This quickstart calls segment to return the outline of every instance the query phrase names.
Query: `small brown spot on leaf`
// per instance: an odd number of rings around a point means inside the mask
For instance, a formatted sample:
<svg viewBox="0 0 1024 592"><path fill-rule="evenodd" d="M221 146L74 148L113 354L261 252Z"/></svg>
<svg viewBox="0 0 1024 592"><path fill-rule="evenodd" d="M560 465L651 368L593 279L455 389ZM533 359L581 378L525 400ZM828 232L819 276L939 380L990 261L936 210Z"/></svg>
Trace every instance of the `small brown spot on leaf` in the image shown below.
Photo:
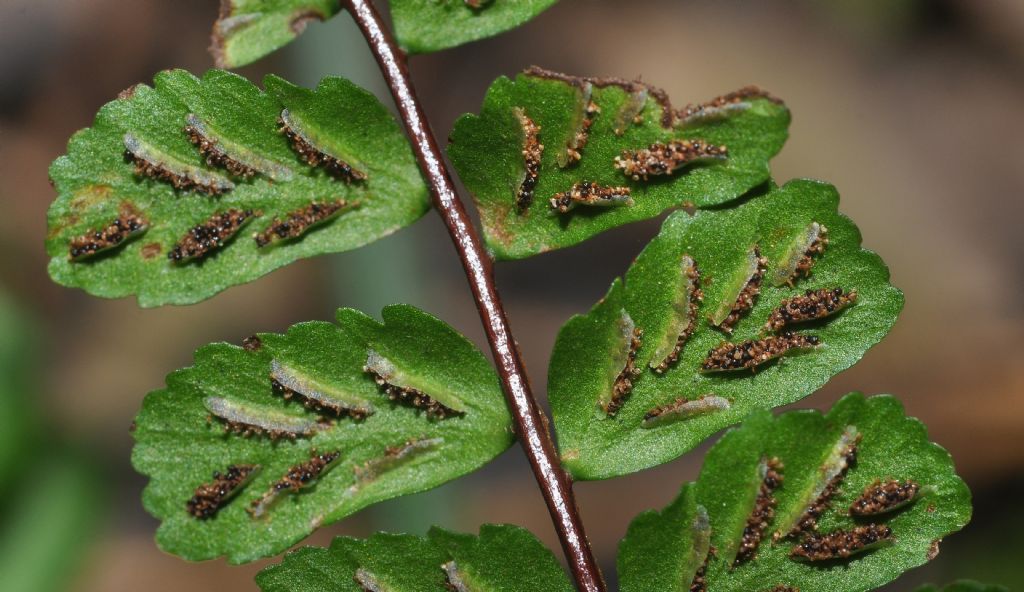
<svg viewBox="0 0 1024 592"><path fill-rule="evenodd" d="M70 204L71 209L76 210L82 210L87 209L93 205L106 201L113 191L111 186L104 184L90 184L76 190Z"/></svg>
<svg viewBox="0 0 1024 592"><path fill-rule="evenodd" d="M151 259L158 256L162 252L162 248L160 244L155 242L144 245L141 249L141 256L145 259Z"/></svg>

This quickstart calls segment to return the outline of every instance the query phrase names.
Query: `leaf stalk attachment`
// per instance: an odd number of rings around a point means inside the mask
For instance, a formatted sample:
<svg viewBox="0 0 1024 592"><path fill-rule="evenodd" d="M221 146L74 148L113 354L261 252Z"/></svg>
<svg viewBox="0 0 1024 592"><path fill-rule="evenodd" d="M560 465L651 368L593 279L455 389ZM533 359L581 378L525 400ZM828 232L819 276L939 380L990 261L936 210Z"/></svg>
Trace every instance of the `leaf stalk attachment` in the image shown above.
<svg viewBox="0 0 1024 592"><path fill-rule="evenodd" d="M561 466L549 430L549 422L540 409L531 391L531 386L494 282L493 263L483 248L480 238L456 192L442 155L411 82L406 59L370 0L345 0L342 4L353 17L367 41L390 89L411 140L417 161L428 183L432 200L450 235L461 260L493 354L519 438L543 494L578 588L583 592L605 592L606 587L587 540L573 494L571 480Z"/></svg>

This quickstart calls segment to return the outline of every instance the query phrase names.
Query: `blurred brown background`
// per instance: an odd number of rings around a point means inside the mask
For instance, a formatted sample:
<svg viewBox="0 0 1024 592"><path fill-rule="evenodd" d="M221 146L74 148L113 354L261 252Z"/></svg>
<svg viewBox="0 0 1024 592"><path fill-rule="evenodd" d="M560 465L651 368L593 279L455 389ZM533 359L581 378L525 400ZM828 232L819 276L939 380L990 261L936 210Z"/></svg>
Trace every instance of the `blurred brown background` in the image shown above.
<svg viewBox="0 0 1024 592"><path fill-rule="evenodd" d="M533 64L574 73L642 78L667 89L680 105L755 82L786 99L794 114L790 141L773 163L776 180L813 176L836 184L843 196L842 209L859 224L867 247L880 252L892 268L893 282L907 292L907 307L890 338L800 406L827 407L848 390L896 393L952 454L976 496L975 519L964 531L944 543L938 560L901 578L891 589L967 576L1024 588L1021 497L1024 493L1024 309L1022 295L1024 151L1024 2L1017 0L775 0L749 1L564 0L535 21L504 36L412 60L413 75L440 138L459 114L476 110L490 81ZM192 307L139 310L133 300L102 300L50 283L42 246L47 206L54 197L45 172L75 130L89 125L97 109L121 90L165 68L180 67L199 73L212 66L205 47L217 9L215 0L0 0L0 279L3 287L37 323L42 360L31 392L58 434L91 453L105 471L108 509L100 531L80 542L90 543L89 562L69 584L72 591L254 590L252 575L263 565L189 564L160 552L151 540L156 525L139 504L144 481L130 469L128 427L145 393L161 386L164 374L190 363L192 350L214 340L236 341L255 331L278 331L297 321L332 318L335 307L353 306L375 314L384 304L407 301L437 314L487 349L459 264L436 214L361 251L304 261ZM568 250L498 267L499 281L536 390L543 395L548 354L562 321L589 308L657 230L659 220L621 228ZM365 535L379 529L421 532L431 523L472 532L484 521L526 525L556 550L557 542L521 451L515 447L487 469L434 491L379 505L316 534L307 543L325 544L335 533ZM611 578L617 541L636 512L668 503L682 481L695 478L703 455L700 449L673 463L631 477L576 486L593 545ZM309 86L326 74L343 74L389 100L367 50L346 14L311 27L296 43L241 72L255 81L270 71Z"/></svg>

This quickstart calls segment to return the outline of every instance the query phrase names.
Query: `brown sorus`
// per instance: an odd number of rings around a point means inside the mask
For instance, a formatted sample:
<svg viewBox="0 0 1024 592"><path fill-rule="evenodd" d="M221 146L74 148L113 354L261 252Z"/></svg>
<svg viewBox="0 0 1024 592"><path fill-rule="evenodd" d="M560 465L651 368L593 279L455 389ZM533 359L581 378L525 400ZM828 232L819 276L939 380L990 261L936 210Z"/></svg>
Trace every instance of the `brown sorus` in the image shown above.
<svg viewBox="0 0 1024 592"><path fill-rule="evenodd" d="M775 586L771 589L765 592L800 592L799 588L797 588L785 585L780 584Z"/></svg>
<svg viewBox="0 0 1024 592"><path fill-rule="evenodd" d="M549 201L551 207L560 213L567 213L577 205L602 206L632 205L631 190L627 187L607 187L588 181L574 183L572 190L555 194Z"/></svg>
<svg viewBox="0 0 1024 592"><path fill-rule="evenodd" d="M798 276L809 277L812 269L815 263L815 257L823 254L828 244L827 229L822 227L821 235L816 239L812 243L804 254L796 264L794 275L790 279L790 283Z"/></svg>
<svg viewBox="0 0 1024 592"><path fill-rule="evenodd" d="M801 231L794 239L789 249L774 272L773 285L777 286L788 285L792 287L795 281L800 277L809 277L817 257L823 254L829 243L828 228L817 222L812 222Z"/></svg>
<svg viewBox="0 0 1024 592"><path fill-rule="evenodd" d="M212 195L220 195L231 190L234 186L228 179L220 177L197 167L189 167L182 171L174 171L161 161L161 157L155 154L136 137L129 133L124 135L124 144L126 148L124 156L127 161L134 164L134 174L169 183L177 190L196 190Z"/></svg>
<svg viewBox="0 0 1024 592"><path fill-rule="evenodd" d="M858 433L851 438L848 430L840 441L842 447L837 458L838 469L822 490L818 496L804 512L800 517L797 523L786 535L790 536L813 531L817 529L819 519L831 505L831 500L838 491L849 469L856 461L857 451L862 435Z"/></svg>
<svg viewBox="0 0 1024 592"><path fill-rule="evenodd" d="M485 6L491 3L494 0L464 0L465 5L473 9L480 9Z"/></svg>
<svg viewBox="0 0 1024 592"><path fill-rule="evenodd" d="M753 510L746 523L743 532L739 548L733 564L735 566L743 562L754 558L767 527L774 516L777 501L774 496L774 491L782 484L783 478L782 474L783 464L778 458L762 459L763 477L761 481Z"/></svg>
<svg viewBox="0 0 1024 592"><path fill-rule="evenodd" d="M286 400L296 399L305 407L320 413L330 413L337 417L350 417L354 419L365 419L370 413L367 409L345 407L336 404L332 404L328 401L323 399L315 399L307 396L282 384L272 373L270 376L271 387L274 394L280 396Z"/></svg>
<svg viewBox="0 0 1024 592"><path fill-rule="evenodd" d="M712 546L709 550L708 554L702 564L696 572L690 586L689 591L692 592L707 592L707 587L706 574L709 564L711 558L716 555L716 549Z"/></svg>
<svg viewBox="0 0 1024 592"><path fill-rule="evenodd" d="M684 124L709 117L716 116L745 103L752 99L764 98L781 105L782 101L756 86L746 86L738 90L722 95L703 103L695 104L689 104L676 111L676 118Z"/></svg>
<svg viewBox="0 0 1024 592"><path fill-rule="evenodd" d="M74 261L82 260L100 252L119 246L132 237L146 231L149 222L129 204L125 203L120 209L118 217L105 227L98 230L91 229L83 235L71 239L69 247L70 259Z"/></svg>
<svg viewBox="0 0 1024 592"><path fill-rule="evenodd" d="M314 167L320 167L333 177L348 183L366 181L368 177L366 173L355 168L345 161L321 151L315 145L290 123L291 118L289 111L285 108L278 119L279 129L289 140L293 149L307 165Z"/></svg>
<svg viewBox="0 0 1024 592"><path fill-rule="evenodd" d="M289 490L296 492L301 489L320 476L329 465L341 455L339 451L320 453L313 449L310 460L298 464L290 468L283 477L271 486L275 491Z"/></svg>
<svg viewBox="0 0 1024 592"><path fill-rule="evenodd" d="M205 483L196 488L194 494L186 504L187 511L196 518L205 520L213 517L248 481L259 467L255 465L230 465L223 474L219 471L213 473L213 482Z"/></svg>
<svg viewBox="0 0 1024 592"><path fill-rule="evenodd" d="M685 345L696 329L697 323L698 308L703 299L703 295L699 268L693 258L688 255L683 255L681 264L684 276L683 289L676 296L684 301L674 303L676 314L681 314L678 310L681 306L685 306L686 311L685 324L677 334L672 348L667 354L663 354L663 348L659 347L650 363L655 373L662 374L677 362Z"/></svg>
<svg viewBox="0 0 1024 592"><path fill-rule="evenodd" d="M642 344L643 330L639 327L634 326L628 345L628 351L625 364L617 376L612 387L612 396L604 408L606 415L612 417L616 415L623 405L633 389L634 383L641 373L641 369L636 365L636 358L638 351Z"/></svg>
<svg viewBox="0 0 1024 592"><path fill-rule="evenodd" d="M235 421L219 418L222 421L224 433L229 434L235 434L245 438L264 436L275 442L282 439L295 440L301 435L305 436L312 435L312 432L301 434L287 430L281 429L271 429L249 424L239 421ZM214 416L208 416L208 421L212 421Z"/></svg>
<svg viewBox="0 0 1024 592"><path fill-rule="evenodd" d="M523 157L524 169L524 175L517 192L516 199L517 210L522 213L531 205L534 195L534 191L538 181L544 145L539 142L539 133L541 128L528 116L523 108L516 107L513 111L522 129L522 148L521 153Z"/></svg>
<svg viewBox="0 0 1024 592"><path fill-rule="evenodd" d="M415 408L424 410L428 416L443 419L454 416L461 416L466 413L451 408L434 399L426 393L415 388L395 385L388 382L386 378L377 373L371 366L367 365L364 370L372 375L375 381L390 400L407 404Z"/></svg>
<svg viewBox="0 0 1024 592"><path fill-rule="evenodd" d="M753 370L758 366L771 360L780 357L792 349L805 349L819 346L820 340L815 336L790 333L784 333L777 336L770 336L763 339L744 341L740 343L724 342L709 352L701 367L701 372L707 373L748 369Z"/></svg>
<svg viewBox="0 0 1024 592"><path fill-rule="evenodd" d="M759 246L755 245L747 255L754 260L754 268L746 283L737 296L728 314L716 327L726 333L731 334L736 323L753 308L759 296L761 289L768 261L760 253Z"/></svg>
<svg viewBox="0 0 1024 592"><path fill-rule="evenodd" d="M589 93L585 93L583 99L587 101L582 114L582 118L579 124L565 150L565 157L560 161L561 167L568 167L580 161L582 156L582 152L589 140L589 131L593 124L593 119L596 114L600 113L600 109L596 103L589 99Z"/></svg>
<svg viewBox="0 0 1024 592"><path fill-rule="evenodd" d="M714 395L703 395L695 399L689 399L685 397L681 397L668 404L657 407L646 412L642 421L641 427L648 428L679 420L690 418L703 414L726 410L731 407L731 403L728 399Z"/></svg>
<svg viewBox="0 0 1024 592"><path fill-rule="evenodd" d="M261 232L254 235L254 239L258 247L263 247L277 240L283 240L296 238L302 235L312 228L331 220L349 205L343 198L328 202L313 202L306 206L287 213L283 219L275 217L271 225Z"/></svg>
<svg viewBox="0 0 1024 592"><path fill-rule="evenodd" d="M292 467L277 481L272 484L269 490L260 497L252 501L246 511L254 518L261 518L284 491L297 492L309 485L323 475L335 460L341 456L339 451L320 453L313 449L309 460L300 463Z"/></svg>
<svg viewBox="0 0 1024 592"><path fill-rule="evenodd" d="M201 224L195 226L186 233L168 253L168 258L176 262L184 261L204 257L213 251L221 247L239 231L243 225L253 217L261 214L257 211L251 210L230 209L215 214L209 219Z"/></svg>
<svg viewBox="0 0 1024 592"><path fill-rule="evenodd" d="M243 339L242 344L243 348L247 351L253 352L258 351L262 348L262 341L260 337L254 334Z"/></svg>
<svg viewBox="0 0 1024 592"><path fill-rule="evenodd" d="M851 504L849 511L851 515L860 516L871 516L886 513L902 507L914 501L920 492L920 485L911 479L901 482L897 480L888 480L884 481L876 480L866 487L859 497Z"/></svg>
<svg viewBox="0 0 1024 592"><path fill-rule="evenodd" d="M725 159L729 153L725 145L718 146L697 139L693 140L676 140L665 143L656 143L644 149L634 151L626 150L616 157L614 166L635 181L646 180L651 176L670 175L685 165L699 161L713 159Z"/></svg>
<svg viewBox="0 0 1024 592"><path fill-rule="evenodd" d="M386 447L384 456L369 460L362 464L353 466L353 470L356 480L363 483L376 479L384 472L397 466L415 456L434 449L443 444L443 438L410 438L402 444Z"/></svg>
<svg viewBox="0 0 1024 592"><path fill-rule="evenodd" d="M805 537L802 542L795 546L790 553L791 558L809 561L826 561L838 559L843 559L886 543L892 541L892 531L888 526L871 524L853 528L849 530L839 530L824 534L813 533Z"/></svg>
<svg viewBox="0 0 1024 592"><path fill-rule="evenodd" d="M213 195L218 195L227 191L218 185L202 183L184 175L177 174L163 167L149 162L126 151L125 156L134 163L135 167L134 171L137 176L143 176L170 183L177 190L186 190L195 189Z"/></svg>
<svg viewBox="0 0 1024 592"><path fill-rule="evenodd" d="M212 167L222 168L235 177L249 179L257 175L259 171L229 156L218 144L217 140L205 134L202 124L194 114L188 114L187 123L183 130L192 144L196 146L208 165Z"/></svg>
<svg viewBox="0 0 1024 592"><path fill-rule="evenodd" d="M314 435L319 430L330 426L329 422L322 418L314 420L289 416L268 417L245 407L244 404L239 404L220 397L207 397L203 403L211 413L207 420L212 423L214 416L223 423L225 433L234 433L246 438L254 436L265 436L274 441L284 438L294 440L300 436L307 437Z"/></svg>
<svg viewBox="0 0 1024 592"><path fill-rule="evenodd" d="M857 292L853 290L844 293L843 288L837 287L832 289L825 288L814 290L807 290L804 294L783 300L779 307L772 312L765 325L765 331L774 332L793 324L812 321L828 317L857 302Z"/></svg>

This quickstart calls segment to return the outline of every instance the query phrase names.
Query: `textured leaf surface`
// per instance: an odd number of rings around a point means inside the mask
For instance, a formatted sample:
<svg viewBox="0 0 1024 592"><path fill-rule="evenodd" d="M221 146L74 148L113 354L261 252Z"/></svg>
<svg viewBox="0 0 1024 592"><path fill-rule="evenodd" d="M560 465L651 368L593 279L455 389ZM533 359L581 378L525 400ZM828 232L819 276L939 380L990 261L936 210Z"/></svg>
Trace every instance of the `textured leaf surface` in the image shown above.
<svg viewBox="0 0 1024 592"><path fill-rule="evenodd" d="M797 401L815 391L837 373L851 366L890 330L904 302L901 292L888 284L889 272L878 256L861 248L861 234L850 220L837 212L838 196L834 188L819 182L793 181L728 210L673 214L665 222L660 233L637 258L622 281L616 279L606 297L587 314L573 317L561 328L549 366L549 394L563 462L577 479L598 479L626 474L672 460L719 430L740 420L753 410L769 409ZM726 339L734 343L762 337L766 320L783 300L814 288L857 290L857 303L828 318L792 327L798 333L818 336L821 346L750 370L706 374L699 371L710 350ZM690 255L699 268L704 297L697 310L693 335L683 347L679 359L662 375L651 369L662 357L660 343L677 335L677 291L683 255ZM640 372L616 416L602 413L599 402L610 397L609 377L618 371L606 362L624 347L616 336L623 310L644 333L635 363ZM767 261L764 280L754 308L736 324L731 337L711 325L709 318L735 299L737 269L742 272L755 243ZM812 268L810 278L796 279L794 287L773 285L774 272L787 261L791 243L814 221L826 227L829 243ZM652 424L644 421L652 410L684 398L692 401L711 395L727 402L728 408L706 408L705 412Z"/></svg>
<svg viewBox="0 0 1024 592"><path fill-rule="evenodd" d="M794 411L774 417L768 412L758 412L737 429L728 432L709 452L697 483L684 484L679 497L664 510L644 512L634 520L620 546L618 562L623 591L689 591L696 568L678 569L675 564L693 555L695 523L700 523L698 512L706 511L712 546L717 550L708 563L706 578L708 592L772 590L778 584L804 590L855 592L875 589L935 556L940 539L964 527L970 516L970 492L954 471L952 459L942 447L928 441L926 430L918 420L905 416L901 404L891 396L864 397L855 393L845 397L826 415L813 411ZM872 522L888 526L892 532L891 544L844 559L807 564L788 557L798 539L788 538L772 541L772 535L789 516L800 514L835 444L851 426L861 435L854 462L845 475L831 504L819 521L818 532L826 533ZM782 462L782 484L773 492L778 505L754 557L731 568L758 491L762 459L776 457ZM899 510L869 518L851 518L846 510L867 486L877 479L913 479L922 486L922 496Z"/></svg>
<svg viewBox="0 0 1024 592"><path fill-rule="evenodd" d="M511 423L494 369L467 340L439 320L406 305L384 308L383 325L349 308L338 311L338 324L311 322L293 326L285 335L261 334L245 348L216 343L197 350L194 366L170 374L166 389L148 394L136 422L133 465L151 480L142 497L147 510L162 521L156 537L161 548L190 560L207 559L223 555L235 563L279 553L323 524L331 523L377 501L428 489L476 469L506 449L512 441ZM458 400L463 414L439 419L400 401L391 402L364 367L370 350L423 383L436 385ZM194 517L186 507L197 488L231 465L260 466L254 478L207 520ZM295 380L289 383L300 393L318 392L349 401L362 401L369 414L365 419L332 416L329 412L303 408L301 396L286 400L272 389L270 374L284 366ZM314 450L319 454L339 453L337 460L296 493L286 489L256 517L249 513L288 470L310 459ZM313 426L314 433L273 440L265 435L244 436L224 430L224 401L258 419L277 425Z"/></svg>
<svg viewBox="0 0 1024 592"><path fill-rule="evenodd" d="M1002 586L985 584L971 580L959 580L940 588L934 585L927 585L917 588L915 592L1009 592L1008 588Z"/></svg>
<svg viewBox="0 0 1024 592"><path fill-rule="evenodd" d="M79 132L70 139L67 155L56 159L49 172L59 196L49 209L47 242L50 275L59 283L108 298L136 294L142 306L195 303L233 285L248 282L300 258L357 248L417 220L429 207L428 196L406 140L396 121L371 94L340 78L325 78L313 92L272 76L265 79L266 93L239 76L214 69L200 79L178 69L156 75L154 87L138 85L101 109L92 127ZM257 215L218 248L192 261L169 260L173 247L195 227L228 210L254 211ZM348 183L302 161L277 124L284 108L320 149L341 157L367 175L366 180ZM217 196L195 189L177 189L169 182L138 173L125 156L127 137L174 169L232 184L234 188ZM70 259L72 241L111 224L128 208L146 221L148 229L110 249L79 260ZM314 203L334 203L343 198L350 206L299 236L260 247L252 236ZM247 180L231 177L224 168L210 166L184 130L190 121L197 121L221 150L261 172Z"/></svg>
<svg viewBox="0 0 1024 592"><path fill-rule="evenodd" d="M391 12L399 45L411 53L426 53L449 48L495 35L524 24L554 4L558 0L390 0ZM476 9L471 4L480 5Z"/></svg>
<svg viewBox="0 0 1024 592"><path fill-rule="evenodd" d="M426 53L449 48L498 34L523 24L554 4L558 0L391 0L391 14L398 43L409 53ZM211 50L219 67L239 67L257 60L290 42L303 32L308 22L325 20L340 12L339 0L232 0L222 3L221 13L214 26Z"/></svg>
<svg viewBox="0 0 1024 592"><path fill-rule="evenodd" d="M263 570L256 578L263 592L301 592L342 591L363 592L368 589L408 592L450 590L461 592L491 591L496 592L567 592L574 589L553 554L528 531L519 527L506 525L483 525L478 536L454 533L435 527L424 537L379 533L365 540L343 537L336 538L329 548L303 548L286 555L281 563ZM379 588L361 585L373 581Z"/></svg>
<svg viewBox="0 0 1024 592"><path fill-rule="evenodd" d="M691 204L702 207L728 202L769 179L769 159L779 151L787 136L790 115L785 106L768 98L752 96L706 117L683 117L688 108L675 110L657 90L625 81L576 78L554 79L533 69L511 80L502 76L490 86L479 115L465 115L456 122L448 151L458 174L478 204L488 247L500 259L518 259L578 243L604 231L626 223L654 217L666 209ZM637 150L674 139L695 139L729 148L727 160L692 164L670 176L652 176L649 181L634 181L613 165L624 150ZM633 205L613 207L578 207L565 214L557 214L548 203L549 199L583 181L630 188ZM517 209L517 195L526 170L523 153L524 134L515 110L520 109L540 127L539 140L544 147L532 203L524 212ZM587 84L597 108L579 162L563 167L559 164L582 122ZM636 110L640 123L634 123L632 115Z"/></svg>

